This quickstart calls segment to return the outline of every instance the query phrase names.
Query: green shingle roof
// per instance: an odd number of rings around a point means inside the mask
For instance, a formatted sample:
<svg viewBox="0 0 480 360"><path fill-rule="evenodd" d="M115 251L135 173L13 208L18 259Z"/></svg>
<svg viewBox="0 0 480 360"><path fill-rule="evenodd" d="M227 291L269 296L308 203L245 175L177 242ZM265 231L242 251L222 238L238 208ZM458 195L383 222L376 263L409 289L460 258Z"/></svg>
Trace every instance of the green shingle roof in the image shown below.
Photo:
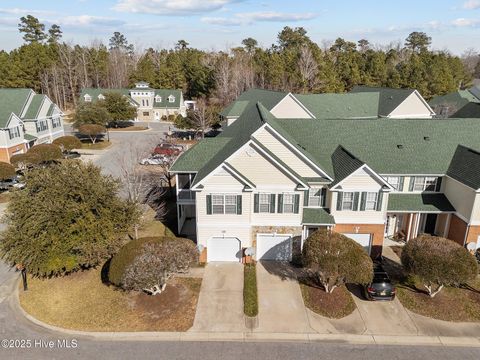
<svg viewBox="0 0 480 360"><path fill-rule="evenodd" d="M377 87L359 86L355 86L351 91L351 93L377 93L379 97L378 108L378 112L377 112L379 116L387 116L399 106L406 98L412 94L416 90L410 89L405 89L383 88Z"/></svg>
<svg viewBox="0 0 480 360"><path fill-rule="evenodd" d="M269 90L257 89L249 89L243 93L238 97L236 101L231 104L220 113L223 117L237 117L241 115L250 105L255 104L259 102L268 110L270 110L288 94L285 92L273 91Z"/></svg>
<svg viewBox="0 0 480 360"><path fill-rule="evenodd" d="M41 94L36 94L34 95L33 95L32 99L24 116L23 119L36 119L37 117L44 100L45 100L46 96Z"/></svg>
<svg viewBox="0 0 480 360"><path fill-rule="evenodd" d="M327 209L321 208L304 208L303 211L302 224L314 225L318 225L335 224L334 218Z"/></svg>
<svg viewBox="0 0 480 360"><path fill-rule="evenodd" d="M28 141L32 141L37 139L38 138L30 134L25 133L24 135L24 139Z"/></svg>
<svg viewBox="0 0 480 360"><path fill-rule="evenodd" d="M347 150L339 145L332 155L332 163L334 175L334 180L330 186L334 186L364 165L365 163L356 157Z"/></svg>
<svg viewBox="0 0 480 360"><path fill-rule="evenodd" d="M403 212L454 212L455 209L444 194L437 193L433 194L419 193L421 194L401 194L393 193L389 195L388 206L388 211L392 212L396 211Z"/></svg>
<svg viewBox="0 0 480 360"><path fill-rule="evenodd" d="M225 137L217 137L213 138L207 138L197 143L180 156L174 163L169 171L176 172L198 172L201 168L205 166L208 161L228 143L232 139Z"/></svg>
<svg viewBox="0 0 480 360"><path fill-rule="evenodd" d="M167 89L155 89L155 96L159 95L161 97L161 101L159 102L154 101L153 107L156 108L176 108L180 107L180 103L182 95L181 90ZM174 97L174 102L170 103L167 98L171 95L175 96ZM136 89L131 89L134 90Z"/></svg>
<svg viewBox="0 0 480 360"><path fill-rule="evenodd" d="M434 97L429 103L432 108L436 109L437 113L440 111L437 109L444 106L449 108L449 112L452 114L451 117L468 118L473 118L475 117L480 118L480 100L472 92L473 88L469 90L461 90L448 94L441 96Z"/></svg>
<svg viewBox="0 0 480 360"><path fill-rule="evenodd" d="M476 190L480 189L480 152L474 150L463 146L458 146L456 150L450 165L447 171L447 175L460 182Z"/></svg>
<svg viewBox="0 0 480 360"><path fill-rule="evenodd" d="M98 97L100 94L104 95L109 92L113 92L122 94L123 95L129 96L129 89L123 88L115 88L111 89L103 88L83 88L80 95L80 100L84 102L84 96L88 94L92 97L92 102L98 101Z"/></svg>
<svg viewBox="0 0 480 360"><path fill-rule="evenodd" d="M20 117L25 105L32 90L28 89L9 89L5 88L0 90L0 128L5 128L7 125L12 113Z"/></svg>
<svg viewBox="0 0 480 360"><path fill-rule="evenodd" d="M336 119L341 118L345 119L356 118L378 118L379 93L347 93L345 94L295 94L294 96L318 119Z"/></svg>

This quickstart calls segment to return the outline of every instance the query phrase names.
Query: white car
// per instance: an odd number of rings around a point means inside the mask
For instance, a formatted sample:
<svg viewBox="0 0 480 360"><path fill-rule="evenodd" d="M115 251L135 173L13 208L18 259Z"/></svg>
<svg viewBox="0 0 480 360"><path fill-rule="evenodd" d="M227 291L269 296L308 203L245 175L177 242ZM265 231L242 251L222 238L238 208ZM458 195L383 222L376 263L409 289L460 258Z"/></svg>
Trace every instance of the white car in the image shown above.
<svg viewBox="0 0 480 360"><path fill-rule="evenodd" d="M163 155L153 155L149 157L142 159L140 162L141 165L161 165L165 162L168 161L168 157L167 157Z"/></svg>

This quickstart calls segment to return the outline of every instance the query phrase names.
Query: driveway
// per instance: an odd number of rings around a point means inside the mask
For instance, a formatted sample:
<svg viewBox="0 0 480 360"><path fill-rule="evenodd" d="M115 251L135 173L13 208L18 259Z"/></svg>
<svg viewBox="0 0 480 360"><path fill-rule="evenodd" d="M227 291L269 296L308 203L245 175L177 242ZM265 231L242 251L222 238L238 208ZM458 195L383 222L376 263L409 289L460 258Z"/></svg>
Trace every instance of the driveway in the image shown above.
<svg viewBox="0 0 480 360"><path fill-rule="evenodd" d="M311 332L306 311L301 292L294 269L287 263L272 261L257 262L257 284L259 303L259 316L258 314L259 326L255 331L261 332L296 333Z"/></svg>
<svg viewBox="0 0 480 360"><path fill-rule="evenodd" d="M396 297L394 301L368 301L364 299L359 286L351 286L349 288L352 293L352 297L365 324L366 329L365 334L371 334L394 335L417 335L418 330L415 324L409 314Z"/></svg>
<svg viewBox="0 0 480 360"><path fill-rule="evenodd" d="M239 263L231 263L213 262L207 264L203 278L193 327L189 331L226 332L240 332L245 331L245 323L243 307L243 265Z"/></svg>

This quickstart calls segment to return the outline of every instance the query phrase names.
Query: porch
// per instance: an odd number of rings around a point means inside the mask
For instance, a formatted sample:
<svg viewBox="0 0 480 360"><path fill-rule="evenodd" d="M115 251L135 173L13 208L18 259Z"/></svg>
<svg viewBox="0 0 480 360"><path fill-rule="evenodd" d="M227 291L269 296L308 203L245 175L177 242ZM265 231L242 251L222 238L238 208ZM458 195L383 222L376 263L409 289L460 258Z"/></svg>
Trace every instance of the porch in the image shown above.
<svg viewBox="0 0 480 360"><path fill-rule="evenodd" d="M433 194L422 193L420 194L390 194L389 199L385 231L385 238L407 242L422 233L445 237L447 237L452 214L455 213L455 209L445 196L444 194L437 193Z"/></svg>

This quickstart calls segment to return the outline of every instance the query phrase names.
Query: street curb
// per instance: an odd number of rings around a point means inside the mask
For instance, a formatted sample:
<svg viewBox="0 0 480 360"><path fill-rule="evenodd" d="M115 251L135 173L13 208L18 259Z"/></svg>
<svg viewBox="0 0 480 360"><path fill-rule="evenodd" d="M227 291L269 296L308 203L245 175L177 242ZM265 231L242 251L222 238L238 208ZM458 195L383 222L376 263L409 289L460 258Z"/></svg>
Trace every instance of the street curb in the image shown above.
<svg viewBox="0 0 480 360"><path fill-rule="evenodd" d="M31 322L46 329L65 335L92 338L96 340L113 341L150 341L205 342L211 341L230 342L295 342L306 343L325 342L341 344L386 345L408 345L431 346L460 347L480 347L480 338L472 337L417 336L393 335L343 334L299 333L278 333L248 332L198 332L194 331L180 332L90 332L66 329L44 323L26 312L19 303L19 284L21 280L20 276L15 283L14 293L15 306L23 316Z"/></svg>
<svg viewBox="0 0 480 360"><path fill-rule="evenodd" d="M151 126L150 128L142 130L129 130L131 131L125 130L115 130L109 129L109 132L114 133L140 133L152 131L152 130Z"/></svg>

